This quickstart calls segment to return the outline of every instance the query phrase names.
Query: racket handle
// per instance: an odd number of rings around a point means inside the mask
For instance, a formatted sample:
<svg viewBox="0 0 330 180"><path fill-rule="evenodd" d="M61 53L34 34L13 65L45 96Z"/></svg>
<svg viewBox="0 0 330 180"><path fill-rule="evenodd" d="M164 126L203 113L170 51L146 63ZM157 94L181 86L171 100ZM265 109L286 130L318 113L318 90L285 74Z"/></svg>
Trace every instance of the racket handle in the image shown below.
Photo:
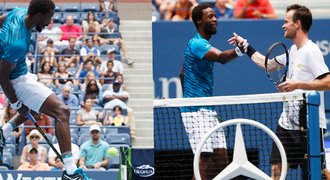
<svg viewBox="0 0 330 180"><path fill-rule="evenodd" d="M34 124L36 123L36 121L34 117L32 116L30 112L27 112L26 114L29 120Z"/></svg>

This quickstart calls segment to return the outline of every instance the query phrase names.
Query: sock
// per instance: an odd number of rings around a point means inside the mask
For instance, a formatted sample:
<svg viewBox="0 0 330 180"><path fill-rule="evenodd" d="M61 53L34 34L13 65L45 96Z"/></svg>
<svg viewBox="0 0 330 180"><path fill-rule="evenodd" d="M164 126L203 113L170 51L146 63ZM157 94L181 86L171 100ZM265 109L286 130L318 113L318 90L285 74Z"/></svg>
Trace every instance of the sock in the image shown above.
<svg viewBox="0 0 330 180"><path fill-rule="evenodd" d="M74 174L74 173L77 168L77 167L75 163L71 152L64 152L66 153L62 153L62 157L64 162L63 161L65 169L68 175L70 175Z"/></svg>
<svg viewBox="0 0 330 180"><path fill-rule="evenodd" d="M16 129L16 127L12 121L9 121L9 122L5 124L2 128L4 137L5 137L6 140L7 138L13 130L15 127Z"/></svg>

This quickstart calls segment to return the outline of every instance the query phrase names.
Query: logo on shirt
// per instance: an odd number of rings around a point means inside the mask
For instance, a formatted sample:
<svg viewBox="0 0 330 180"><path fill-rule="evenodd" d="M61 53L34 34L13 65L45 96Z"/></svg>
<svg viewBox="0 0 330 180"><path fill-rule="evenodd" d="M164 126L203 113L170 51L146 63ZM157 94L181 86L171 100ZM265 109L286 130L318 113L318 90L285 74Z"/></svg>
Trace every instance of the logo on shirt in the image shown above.
<svg viewBox="0 0 330 180"><path fill-rule="evenodd" d="M297 64L297 68L302 68L303 65L301 64Z"/></svg>
<svg viewBox="0 0 330 180"><path fill-rule="evenodd" d="M207 43L206 48L208 48L212 45L208 44Z"/></svg>

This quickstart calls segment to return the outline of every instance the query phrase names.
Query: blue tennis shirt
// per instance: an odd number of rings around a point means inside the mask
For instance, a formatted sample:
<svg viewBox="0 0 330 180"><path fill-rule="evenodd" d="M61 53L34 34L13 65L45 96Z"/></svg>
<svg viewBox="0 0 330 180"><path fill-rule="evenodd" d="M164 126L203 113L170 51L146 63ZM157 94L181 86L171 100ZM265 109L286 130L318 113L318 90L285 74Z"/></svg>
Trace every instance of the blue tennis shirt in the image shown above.
<svg viewBox="0 0 330 180"><path fill-rule="evenodd" d="M185 51L184 72L184 90L183 94L184 98L201 97L209 97L213 96L213 70L214 62L204 59L205 54L209 51L212 47L208 40L205 39L198 33L187 43L187 47ZM213 107L185 107L181 108L181 112L191 112L198 111L200 108L213 110Z"/></svg>
<svg viewBox="0 0 330 180"><path fill-rule="evenodd" d="M16 64L15 68L14 68L10 74L10 79L15 79L20 76L26 74L28 70L26 62L26 53L28 52L30 43L31 35L31 31L28 30L25 23L24 18L27 13L27 8L16 8L8 13L5 21L2 26L0 30L0 54L1 60L5 60Z"/></svg>

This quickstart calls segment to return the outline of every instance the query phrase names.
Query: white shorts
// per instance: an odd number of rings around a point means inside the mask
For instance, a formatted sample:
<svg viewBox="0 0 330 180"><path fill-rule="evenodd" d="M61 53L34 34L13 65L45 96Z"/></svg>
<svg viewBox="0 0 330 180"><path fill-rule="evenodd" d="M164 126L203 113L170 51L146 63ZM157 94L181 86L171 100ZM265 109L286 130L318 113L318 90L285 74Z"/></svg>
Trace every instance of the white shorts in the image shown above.
<svg viewBox="0 0 330 180"><path fill-rule="evenodd" d="M200 110L196 112L187 112L181 113L183 123L188 136L193 153L195 154L196 150L197 147L201 140L204 135L205 134L210 131L210 129L214 127L219 124L219 122L217 118L217 113L214 111L203 109ZM218 148L227 148L226 144L226 140L223 129L219 129L213 133L207 140L204 144L202 150L202 152L213 152L213 149Z"/></svg>
<svg viewBox="0 0 330 180"><path fill-rule="evenodd" d="M32 110L38 113L42 105L47 98L53 93L49 88L37 81L37 76L34 74L28 73L25 75L19 76L19 77L11 81L15 90L16 95L18 99L19 100L26 106Z"/></svg>

